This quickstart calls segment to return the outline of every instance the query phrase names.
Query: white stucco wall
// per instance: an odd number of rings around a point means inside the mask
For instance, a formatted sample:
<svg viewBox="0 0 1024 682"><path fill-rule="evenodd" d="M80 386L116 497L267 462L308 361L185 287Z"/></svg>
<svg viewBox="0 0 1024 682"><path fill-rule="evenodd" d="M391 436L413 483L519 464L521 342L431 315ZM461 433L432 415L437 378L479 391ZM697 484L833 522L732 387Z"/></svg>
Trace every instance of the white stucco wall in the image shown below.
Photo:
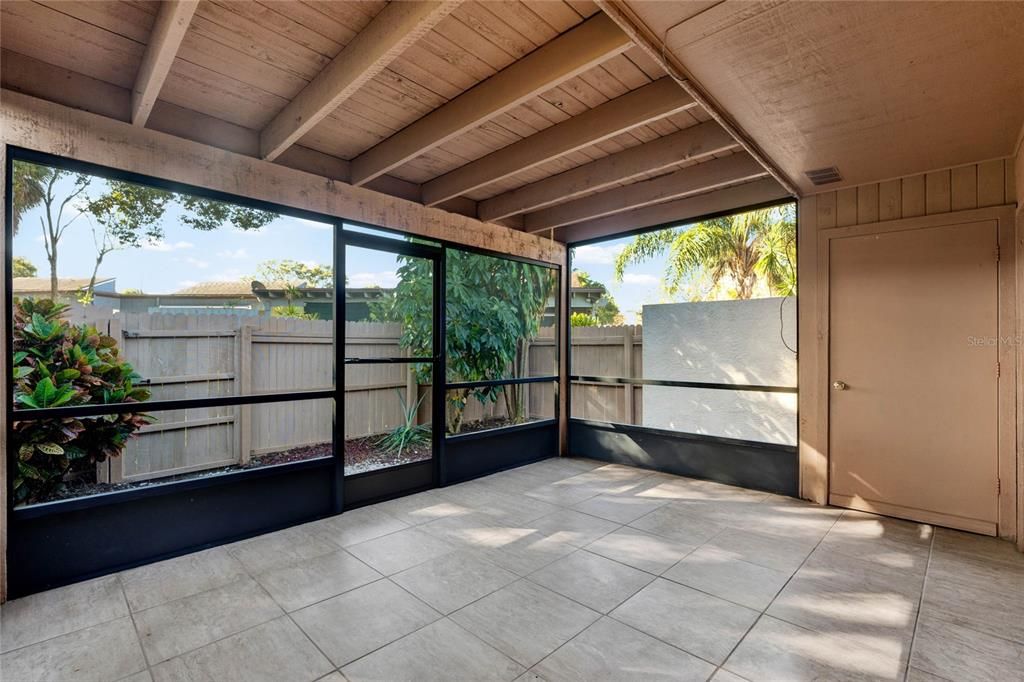
<svg viewBox="0 0 1024 682"><path fill-rule="evenodd" d="M796 349L796 298L765 298L761 299L647 305L643 307L643 373L645 378L690 381L787 386L797 386L796 355L784 346L780 330L790 348ZM647 426L748 440L795 445L797 434L797 395L793 394L645 386L643 390L643 424Z"/></svg>

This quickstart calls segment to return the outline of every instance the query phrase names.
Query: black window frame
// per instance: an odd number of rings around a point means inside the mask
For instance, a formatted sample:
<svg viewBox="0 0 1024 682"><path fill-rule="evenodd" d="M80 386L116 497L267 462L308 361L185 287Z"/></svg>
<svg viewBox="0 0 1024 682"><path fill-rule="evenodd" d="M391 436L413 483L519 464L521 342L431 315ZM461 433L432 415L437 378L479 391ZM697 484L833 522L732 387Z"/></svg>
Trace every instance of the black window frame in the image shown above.
<svg viewBox="0 0 1024 682"><path fill-rule="evenodd" d="M567 410L569 423L601 425L669 437L674 433L683 438L716 441L726 445L739 444L755 447L774 447L793 448L797 446L759 441L728 438L625 423L580 418L572 416L572 384L579 382L584 382L609 385L642 386L654 386L751 392L799 394L799 364L795 385L789 386L670 380L651 378L633 378L574 374L572 363L572 326L566 321L567 335L566 344L568 381ZM792 198L759 203L684 219L666 222L604 236L585 239L566 244L567 253L566 264L569 273L573 272L573 253L575 248L672 228L761 209L794 205L797 224L799 226L799 202ZM571 286L564 293L566 310L571 310ZM798 322L799 318L799 293L796 297ZM799 400L795 422L799 425ZM797 260L799 263L799 237L797 243ZM569 454L572 453L570 428ZM799 322L796 331L799 336Z"/></svg>

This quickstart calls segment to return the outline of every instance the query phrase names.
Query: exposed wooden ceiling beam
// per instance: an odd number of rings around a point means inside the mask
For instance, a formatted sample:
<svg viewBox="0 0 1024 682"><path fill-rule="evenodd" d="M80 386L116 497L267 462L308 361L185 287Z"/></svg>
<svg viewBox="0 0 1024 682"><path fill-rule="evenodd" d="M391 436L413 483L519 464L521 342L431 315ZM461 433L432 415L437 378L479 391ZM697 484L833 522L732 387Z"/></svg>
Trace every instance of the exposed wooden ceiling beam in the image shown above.
<svg viewBox="0 0 1024 682"><path fill-rule="evenodd" d="M435 205L448 199L515 174L563 155L609 138L630 129L696 105L694 100L666 77L618 97L494 152L425 183L423 187L423 202L428 205Z"/></svg>
<svg viewBox="0 0 1024 682"><path fill-rule="evenodd" d="M525 215L525 227L527 232L539 232L644 206L709 191L721 186L745 181L767 175L767 171L750 156L744 152L707 162L648 180L587 196Z"/></svg>
<svg viewBox="0 0 1024 682"><path fill-rule="evenodd" d="M273 160L340 105L368 81L375 77L411 45L427 33L460 3L453 0L422 2L392 2L385 6L364 29L355 36L342 50L260 133L261 156L267 160Z"/></svg>
<svg viewBox="0 0 1024 682"><path fill-rule="evenodd" d="M150 114L198 5L198 0L164 0L161 4L151 32L150 38L137 75L132 93L131 110L131 120L134 125L144 126Z"/></svg>
<svg viewBox="0 0 1024 682"><path fill-rule="evenodd" d="M352 162L352 183L361 185L472 128L628 49L631 45L630 39L604 14L599 13L569 31L552 40L356 157Z"/></svg>
<svg viewBox="0 0 1024 682"><path fill-rule="evenodd" d="M504 193L480 202L478 208L480 220L492 221L571 200L580 194L601 189L632 180L646 173L660 171L682 162L718 153L738 146L734 139L715 122L709 121L596 160L561 173ZM431 183L424 185L424 195Z"/></svg>
<svg viewBox="0 0 1024 682"><path fill-rule="evenodd" d="M788 192L771 177L673 201L648 206L559 228L553 231L556 239L567 243L610 236L630 230L672 223L681 223L706 216L752 207L783 200L789 197Z"/></svg>
<svg viewBox="0 0 1024 682"><path fill-rule="evenodd" d="M759 147L752 139L687 71L681 62L672 52L665 49L664 36L657 36L636 14L627 3L610 0L594 0L602 12L612 18L635 42L638 47L663 68L685 90L695 98L708 114L732 135L750 155L763 165L774 178L794 197L799 196L796 185Z"/></svg>

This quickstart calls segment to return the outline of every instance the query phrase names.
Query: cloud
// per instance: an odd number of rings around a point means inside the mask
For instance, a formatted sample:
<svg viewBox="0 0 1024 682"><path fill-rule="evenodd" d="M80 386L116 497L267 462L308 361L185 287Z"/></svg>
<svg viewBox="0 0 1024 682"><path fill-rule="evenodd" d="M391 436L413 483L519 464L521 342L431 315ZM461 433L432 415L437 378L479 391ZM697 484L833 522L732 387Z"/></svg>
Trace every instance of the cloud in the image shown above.
<svg viewBox="0 0 1024 682"><path fill-rule="evenodd" d="M392 288L398 285L398 277L396 272L392 271L383 271L381 272L361 272L348 275L348 286L352 288L366 288L377 286L384 288Z"/></svg>
<svg viewBox="0 0 1024 682"><path fill-rule="evenodd" d="M185 257L184 262L192 266L201 269L209 268L210 262L202 260L191 257Z"/></svg>
<svg viewBox="0 0 1024 682"><path fill-rule="evenodd" d="M144 250L162 252L168 252L178 250L194 248L194 244L187 241L178 241L171 243L161 240L154 240L142 244L141 248Z"/></svg>
<svg viewBox="0 0 1024 682"><path fill-rule="evenodd" d="M623 250L624 244L606 246L596 245L585 245L577 247L573 250L573 265L610 265L614 263L615 257Z"/></svg>
<svg viewBox="0 0 1024 682"><path fill-rule="evenodd" d="M248 258L249 254L245 248L239 248L235 250L227 250L221 251L216 254L219 258L232 259L239 260Z"/></svg>
<svg viewBox="0 0 1024 682"><path fill-rule="evenodd" d="M658 277L648 274L628 273L624 273L622 280L624 284L639 285L656 285L659 281Z"/></svg>
<svg viewBox="0 0 1024 682"><path fill-rule="evenodd" d="M187 288L192 287L198 284L199 282L195 280L180 280L177 285L179 289L183 289Z"/></svg>

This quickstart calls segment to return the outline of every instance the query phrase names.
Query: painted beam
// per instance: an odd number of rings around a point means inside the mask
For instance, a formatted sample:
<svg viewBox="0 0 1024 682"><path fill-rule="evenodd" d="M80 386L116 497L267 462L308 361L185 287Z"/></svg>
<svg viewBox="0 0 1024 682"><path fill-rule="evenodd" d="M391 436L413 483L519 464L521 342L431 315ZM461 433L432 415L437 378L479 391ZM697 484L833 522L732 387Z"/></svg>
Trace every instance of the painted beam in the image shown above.
<svg viewBox="0 0 1024 682"><path fill-rule="evenodd" d="M715 122L709 121L587 163L554 176L531 183L480 202L478 209L480 219L493 221L571 200L579 195L633 180L644 174L662 170L682 162L701 158L738 147L734 139Z"/></svg>
<svg viewBox="0 0 1024 682"><path fill-rule="evenodd" d="M527 232L540 232L570 224L593 219L691 195L707 192L726 185L739 183L768 175L767 171L751 157L744 152L706 162L657 177L585 197L527 214L525 220L525 227Z"/></svg>
<svg viewBox="0 0 1024 682"><path fill-rule="evenodd" d="M602 238L631 230L699 219L704 216L714 215L783 200L790 198L788 192L772 178L764 178L755 181L664 203L656 204L552 230L553 235L560 241L568 243L585 240Z"/></svg>
<svg viewBox="0 0 1024 682"><path fill-rule="evenodd" d="M158 98L161 89L198 5L198 0L164 0L161 4L151 32L150 38L137 75L131 96L131 120L134 125L144 126Z"/></svg>
<svg viewBox="0 0 1024 682"><path fill-rule="evenodd" d="M696 105L693 99L683 91L670 79L665 77L607 102L505 147L423 184L423 198L426 205L434 205L458 195L500 180L563 155L609 138L631 129Z"/></svg>
<svg viewBox="0 0 1024 682"><path fill-rule="evenodd" d="M381 72L399 55L428 32L458 5L457 1L446 0L425 2L392 2L385 6L362 31L355 36L342 50L260 133L260 155L267 160L273 160L355 93L362 86Z"/></svg>
<svg viewBox="0 0 1024 682"><path fill-rule="evenodd" d="M352 162L352 183L361 185L475 127L486 121L628 49L633 43L605 14L598 13L572 29L552 40L356 157Z"/></svg>

